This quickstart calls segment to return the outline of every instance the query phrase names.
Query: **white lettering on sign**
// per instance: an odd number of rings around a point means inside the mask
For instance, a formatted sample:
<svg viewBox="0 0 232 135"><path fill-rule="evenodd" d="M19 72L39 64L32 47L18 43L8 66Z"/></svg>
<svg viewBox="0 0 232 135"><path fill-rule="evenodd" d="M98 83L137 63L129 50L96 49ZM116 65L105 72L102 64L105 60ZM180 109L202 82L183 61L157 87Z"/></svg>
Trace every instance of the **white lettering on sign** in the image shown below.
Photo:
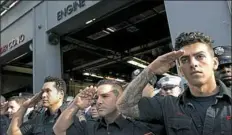
<svg viewBox="0 0 232 135"><path fill-rule="evenodd" d="M7 53L8 52L12 50L17 46L21 44L23 41L24 43L25 37L26 36L22 34L21 36L20 34L20 36L16 38L11 40L8 44L4 45L1 45L0 50L0 56L2 56L2 55Z"/></svg>
<svg viewBox="0 0 232 135"><path fill-rule="evenodd" d="M85 0L80 0L73 2L73 4L70 4L62 10L58 11L57 14L57 21L59 21L66 17L66 16L70 15L74 12L77 11L78 8L81 8L85 6Z"/></svg>

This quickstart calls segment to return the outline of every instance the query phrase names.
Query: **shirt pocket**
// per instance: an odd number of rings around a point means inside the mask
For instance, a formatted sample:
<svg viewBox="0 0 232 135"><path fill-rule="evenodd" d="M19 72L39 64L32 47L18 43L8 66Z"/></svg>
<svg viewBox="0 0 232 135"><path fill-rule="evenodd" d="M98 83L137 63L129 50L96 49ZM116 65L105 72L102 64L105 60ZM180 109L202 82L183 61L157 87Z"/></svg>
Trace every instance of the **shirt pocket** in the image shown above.
<svg viewBox="0 0 232 135"><path fill-rule="evenodd" d="M194 134L191 129L192 119L187 117L183 117L179 116L181 117L170 117L168 120L168 131L169 135L192 135Z"/></svg>
<svg viewBox="0 0 232 135"><path fill-rule="evenodd" d="M38 127L37 125L33 131L33 135L44 135L44 127L42 125L38 125Z"/></svg>

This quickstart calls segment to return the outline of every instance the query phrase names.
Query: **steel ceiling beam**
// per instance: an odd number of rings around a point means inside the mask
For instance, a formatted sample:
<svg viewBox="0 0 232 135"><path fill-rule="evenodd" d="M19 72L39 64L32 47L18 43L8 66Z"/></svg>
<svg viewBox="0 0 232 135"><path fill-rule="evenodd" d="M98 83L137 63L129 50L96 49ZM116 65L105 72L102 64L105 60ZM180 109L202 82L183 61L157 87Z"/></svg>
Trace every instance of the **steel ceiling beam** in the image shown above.
<svg viewBox="0 0 232 135"><path fill-rule="evenodd" d="M31 68L27 68L14 66L6 65L8 66L4 66L2 69L6 71L10 71L17 72L21 73L32 74L32 69Z"/></svg>
<svg viewBox="0 0 232 135"><path fill-rule="evenodd" d="M102 58L85 64L74 68L73 67L72 71L84 69L85 68L87 70L93 70L91 69L102 67L108 65L113 64L119 61L119 60L122 61L129 59L134 56L138 56L152 51L152 49L156 48L158 44L159 45L163 43L168 42L172 39L170 37L166 37L166 38L161 39L157 41L151 42L145 45L140 45L142 46L146 46L145 47L149 48L149 50L144 48L144 47L143 48L139 47L135 47L124 53L128 55L122 58L123 57L116 57L112 55L110 56L106 56L113 59ZM146 50L141 51L139 50L144 49ZM72 70L68 70L66 71L70 71Z"/></svg>
<svg viewBox="0 0 232 135"><path fill-rule="evenodd" d="M108 53L113 53L111 54L117 53L115 51L108 49L97 46L89 43L87 43L83 41L76 39L73 38L68 36L63 37L65 38L61 38L64 40L77 45L80 47L86 48L87 49L96 50L100 50L104 51Z"/></svg>

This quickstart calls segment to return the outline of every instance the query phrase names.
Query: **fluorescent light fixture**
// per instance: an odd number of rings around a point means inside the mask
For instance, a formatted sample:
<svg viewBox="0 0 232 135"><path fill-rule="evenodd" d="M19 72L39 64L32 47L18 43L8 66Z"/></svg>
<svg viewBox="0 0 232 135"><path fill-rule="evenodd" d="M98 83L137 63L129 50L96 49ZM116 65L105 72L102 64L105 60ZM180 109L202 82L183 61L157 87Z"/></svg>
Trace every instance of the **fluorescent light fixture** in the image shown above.
<svg viewBox="0 0 232 135"><path fill-rule="evenodd" d="M7 12L7 10L5 10L0 14L1 16Z"/></svg>
<svg viewBox="0 0 232 135"><path fill-rule="evenodd" d="M133 57L133 59L137 61L142 63L149 64L148 62L143 60L136 57Z"/></svg>
<svg viewBox="0 0 232 135"><path fill-rule="evenodd" d="M125 80L117 78L117 79L114 80L121 82L125 82Z"/></svg>
<svg viewBox="0 0 232 135"><path fill-rule="evenodd" d="M97 74L91 74L92 77L100 78L104 78L104 77L96 75Z"/></svg>
<svg viewBox="0 0 232 135"><path fill-rule="evenodd" d="M83 73L83 75L87 76L91 76L90 75L89 73Z"/></svg>
<svg viewBox="0 0 232 135"><path fill-rule="evenodd" d="M111 33L105 30L101 30L103 31L100 31L89 36L86 38L89 38L93 40L97 40L98 39L106 36L110 34Z"/></svg>
<svg viewBox="0 0 232 135"><path fill-rule="evenodd" d="M149 63L148 62L138 58L134 57L133 56L132 60L127 61L127 63L128 63L141 68L146 68Z"/></svg>
<svg viewBox="0 0 232 135"><path fill-rule="evenodd" d="M17 1L14 2L8 7L11 8L17 3L19 2Z"/></svg>
<svg viewBox="0 0 232 135"><path fill-rule="evenodd" d="M104 78L109 80L113 80L121 82L125 82L125 80L118 78L115 79L115 78L107 76L108 77L105 77L98 75L85 72L84 74L83 72L83 75L88 76L99 78L103 79Z"/></svg>
<svg viewBox="0 0 232 135"><path fill-rule="evenodd" d="M85 23L85 24L89 24L93 22L93 20L90 20Z"/></svg>
<svg viewBox="0 0 232 135"><path fill-rule="evenodd" d="M100 79L104 78L104 77L96 75L97 74L91 74L86 72L84 73L83 74L83 75L88 76L96 77L97 78L102 78Z"/></svg>
<svg viewBox="0 0 232 135"><path fill-rule="evenodd" d="M107 31L104 30L102 31L108 34L111 34Z"/></svg>
<svg viewBox="0 0 232 135"><path fill-rule="evenodd" d="M125 80L117 78L109 77L110 76L106 77L105 78L109 80L113 80L121 82L125 82Z"/></svg>
<svg viewBox="0 0 232 135"><path fill-rule="evenodd" d="M106 79L110 80L114 80L116 79L108 76L104 78L106 78Z"/></svg>
<svg viewBox="0 0 232 135"><path fill-rule="evenodd" d="M111 32L115 32L115 28L114 30L112 27L106 29Z"/></svg>
<svg viewBox="0 0 232 135"><path fill-rule="evenodd" d="M128 60L130 61L127 61L127 63L137 66L142 68L146 68L148 66L146 65L145 65L136 61L132 60Z"/></svg>
<svg viewBox="0 0 232 135"><path fill-rule="evenodd" d="M89 24L96 20L95 17L94 19L88 21L84 24Z"/></svg>

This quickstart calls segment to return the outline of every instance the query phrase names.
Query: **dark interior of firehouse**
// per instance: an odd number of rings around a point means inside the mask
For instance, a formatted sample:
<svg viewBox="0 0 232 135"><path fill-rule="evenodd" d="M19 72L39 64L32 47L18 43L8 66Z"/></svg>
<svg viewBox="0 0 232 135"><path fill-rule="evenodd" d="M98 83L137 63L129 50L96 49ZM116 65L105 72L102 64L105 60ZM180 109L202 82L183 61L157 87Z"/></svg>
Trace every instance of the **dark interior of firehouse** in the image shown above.
<svg viewBox="0 0 232 135"><path fill-rule="evenodd" d="M90 20L82 27L64 35L61 35L60 40L62 55L62 60L63 78L68 82L68 92L70 96L76 94L75 90L79 89L85 85L93 84L102 78L113 79L126 83L131 81L131 73L136 69L145 67L156 58L161 55L172 50L172 47L167 18L163 1L158 2L150 1L139 1L141 2L134 3L126 7L121 8L100 18L94 18ZM30 50L22 56L10 62L3 66L3 72L12 74L16 74L24 76L32 76L31 72L27 72L21 73L9 70L7 70L9 66L14 66L22 68L30 69L32 70L33 66L32 62L33 52ZM22 92L31 92L32 86L23 86L12 92L4 96L6 96ZM168 74L178 74L175 67Z"/></svg>

